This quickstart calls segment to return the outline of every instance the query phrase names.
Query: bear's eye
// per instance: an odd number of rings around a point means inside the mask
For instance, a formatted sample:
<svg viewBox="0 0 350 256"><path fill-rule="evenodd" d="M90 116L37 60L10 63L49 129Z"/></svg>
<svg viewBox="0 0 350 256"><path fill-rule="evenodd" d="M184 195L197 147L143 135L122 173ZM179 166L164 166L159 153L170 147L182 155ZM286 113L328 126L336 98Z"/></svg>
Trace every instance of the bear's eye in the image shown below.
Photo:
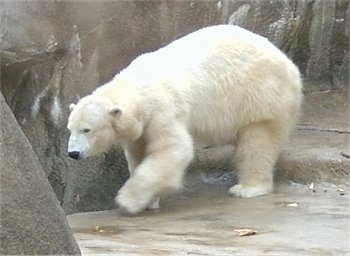
<svg viewBox="0 0 350 256"><path fill-rule="evenodd" d="M83 132L85 133L89 133L90 131L90 129L84 129Z"/></svg>

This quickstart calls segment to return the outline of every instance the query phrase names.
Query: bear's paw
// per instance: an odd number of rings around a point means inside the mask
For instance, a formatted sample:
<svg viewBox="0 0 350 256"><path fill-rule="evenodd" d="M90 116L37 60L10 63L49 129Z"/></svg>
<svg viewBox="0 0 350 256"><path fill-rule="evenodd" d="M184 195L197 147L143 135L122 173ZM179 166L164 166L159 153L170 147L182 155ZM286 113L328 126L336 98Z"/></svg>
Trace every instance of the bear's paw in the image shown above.
<svg viewBox="0 0 350 256"><path fill-rule="evenodd" d="M241 184L237 184L230 188L228 193L231 195L233 195L239 197L246 198L264 195L269 193L273 190L272 185L262 184L261 184L254 186L249 186Z"/></svg>

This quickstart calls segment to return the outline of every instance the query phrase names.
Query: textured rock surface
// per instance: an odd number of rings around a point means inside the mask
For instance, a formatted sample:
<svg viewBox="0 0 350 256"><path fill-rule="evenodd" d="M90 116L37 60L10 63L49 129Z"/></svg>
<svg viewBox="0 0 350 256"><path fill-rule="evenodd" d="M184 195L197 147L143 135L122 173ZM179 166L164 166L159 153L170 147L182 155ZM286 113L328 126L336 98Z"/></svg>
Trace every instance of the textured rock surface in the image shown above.
<svg viewBox="0 0 350 256"><path fill-rule="evenodd" d="M237 1L222 0L214 1L19 1L2 0L0 5L1 90L26 135L30 141L63 208L70 213L83 210L95 210L115 207L112 200L126 176L124 159L120 153L110 153L103 156L85 161L75 162L66 156L66 147L68 135L65 127L68 114L68 104L89 93L97 86L111 79L115 73L125 67L139 54L156 49L179 37L204 26L222 23L236 24L267 37L283 50L297 63L305 77L306 90L348 90L349 40L349 0L310 0L268 1L245 0Z"/></svg>
<svg viewBox="0 0 350 256"><path fill-rule="evenodd" d="M50 185L47 180L38 160L34 153L30 144L21 130L9 107L7 105L1 93L0 94L0 121L1 125L0 136L0 215L0 255L18 255L22 254L27 255L76 255L81 253L74 239L71 231L67 223L64 212L61 208L57 199Z"/></svg>

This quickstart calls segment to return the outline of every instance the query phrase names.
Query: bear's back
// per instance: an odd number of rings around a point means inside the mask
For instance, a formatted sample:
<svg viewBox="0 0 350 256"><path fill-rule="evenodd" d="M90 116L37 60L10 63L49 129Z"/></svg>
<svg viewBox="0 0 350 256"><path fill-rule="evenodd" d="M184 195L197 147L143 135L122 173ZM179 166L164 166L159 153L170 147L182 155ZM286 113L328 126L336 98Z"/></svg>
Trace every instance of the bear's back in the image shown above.
<svg viewBox="0 0 350 256"><path fill-rule="evenodd" d="M241 69L248 68L251 63L255 63L257 58L264 58L288 61L287 57L265 38L237 26L229 25L218 25L200 29L174 41L167 45L153 52L143 54L134 60L125 71L129 71L133 73L132 75L138 74L145 84L157 84L157 81L167 79L170 81L180 77L184 78L200 69L210 69L212 65L219 65L222 70L227 66L232 65L239 66Z"/></svg>

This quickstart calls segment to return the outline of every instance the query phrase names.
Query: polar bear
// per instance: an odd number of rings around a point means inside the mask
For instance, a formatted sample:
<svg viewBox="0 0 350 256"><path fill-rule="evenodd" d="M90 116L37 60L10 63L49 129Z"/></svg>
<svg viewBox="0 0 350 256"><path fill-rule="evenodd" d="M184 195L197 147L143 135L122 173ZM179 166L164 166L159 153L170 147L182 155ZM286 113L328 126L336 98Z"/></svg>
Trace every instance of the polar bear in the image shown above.
<svg viewBox="0 0 350 256"><path fill-rule="evenodd" d="M68 144L69 156L75 159L81 159L104 152L113 147L122 146L126 156L130 177L119 191L115 201L130 213L137 213L147 208L159 208L159 196L181 188L185 170L194 157L194 143L198 142L210 145L234 144L233 162L238 172L238 183L229 189L229 194L241 197L251 197L267 194L273 190L273 169L282 145L298 119L302 98L302 84L299 70L285 55L266 39L242 28L231 25L219 25L201 29L177 40L154 52L144 54L135 59L130 65L115 76L113 80L98 88L91 94L81 99L76 105L70 104L71 111L68 121L68 128L71 133Z"/></svg>

